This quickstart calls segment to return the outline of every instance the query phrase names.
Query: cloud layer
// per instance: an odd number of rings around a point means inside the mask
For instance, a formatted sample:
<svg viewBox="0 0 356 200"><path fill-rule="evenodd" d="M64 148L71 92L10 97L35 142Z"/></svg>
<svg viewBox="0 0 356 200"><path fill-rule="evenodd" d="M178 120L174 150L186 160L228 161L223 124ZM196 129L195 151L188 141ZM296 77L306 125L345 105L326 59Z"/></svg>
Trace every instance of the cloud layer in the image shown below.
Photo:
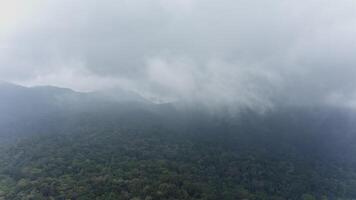
<svg viewBox="0 0 356 200"><path fill-rule="evenodd" d="M69 87L79 90L94 90L119 86L134 90L151 97L159 99L182 99L188 102L203 102L213 106L218 104L258 106L267 107L278 101L286 101L300 104L317 103L321 101L336 104L355 105L356 49L356 2L352 0L329 1L321 0L308 0L290 1L276 0L265 2L254 0L125 0L118 1L110 0L101 1L91 0L60 0L48 2L38 0L36 6L27 5L31 12L22 9L21 20L16 20L12 14L6 22L11 25L3 26L0 35L0 79L31 85L48 84ZM22 0L15 0L21 6Z"/></svg>

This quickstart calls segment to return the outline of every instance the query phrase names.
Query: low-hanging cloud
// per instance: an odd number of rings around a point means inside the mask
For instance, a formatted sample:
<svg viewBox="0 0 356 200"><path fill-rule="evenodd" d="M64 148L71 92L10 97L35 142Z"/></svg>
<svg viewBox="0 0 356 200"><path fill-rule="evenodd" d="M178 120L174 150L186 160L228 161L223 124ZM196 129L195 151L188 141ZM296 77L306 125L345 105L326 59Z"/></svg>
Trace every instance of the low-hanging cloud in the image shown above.
<svg viewBox="0 0 356 200"><path fill-rule="evenodd" d="M120 1L108 0L101 1L91 0L58 0L49 2L37 1L36 8L17 21L15 26L0 35L0 79L31 85L48 84L69 87L79 90L96 90L116 86L124 87L158 99L181 99L188 102L203 102L209 104L243 105L268 107L279 101L303 104L323 102L347 105L355 105L356 48L356 2L352 0L329 1L317 0L308 0L290 1L276 0L265 2L253 0L124 0Z"/></svg>

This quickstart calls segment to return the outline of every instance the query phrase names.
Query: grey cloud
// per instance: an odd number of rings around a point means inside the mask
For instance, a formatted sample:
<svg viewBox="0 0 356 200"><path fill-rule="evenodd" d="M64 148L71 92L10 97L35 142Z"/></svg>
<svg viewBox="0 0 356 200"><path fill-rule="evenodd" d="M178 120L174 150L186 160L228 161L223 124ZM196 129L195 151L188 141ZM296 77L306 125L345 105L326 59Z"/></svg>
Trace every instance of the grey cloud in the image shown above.
<svg viewBox="0 0 356 200"><path fill-rule="evenodd" d="M355 39L356 25L355 2L351 0L329 1L316 0L308 1L290 1L274 0L269 2L237 0L216 1L212 0L151 0L109 1L82 0L74 1L64 0L51 2L39 13L28 19L25 24L6 41L6 48L0 49L0 79L20 82L28 84L53 84L83 90L98 89L118 85L155 97L165 99L183 99L187 101L217 104L241 105L269 107L277 99L297 103L305 103L325 101L354 102L355 91L353 87L356 74L356 43Z"/></svg>

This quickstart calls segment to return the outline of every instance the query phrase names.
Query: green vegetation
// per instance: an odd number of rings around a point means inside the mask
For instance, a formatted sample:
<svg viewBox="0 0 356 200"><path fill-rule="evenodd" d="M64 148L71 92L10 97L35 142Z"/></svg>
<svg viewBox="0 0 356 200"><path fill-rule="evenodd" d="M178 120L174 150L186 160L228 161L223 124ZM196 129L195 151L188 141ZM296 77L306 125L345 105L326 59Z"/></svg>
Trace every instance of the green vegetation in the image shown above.
<svg viewBox="0 0 356 200"><path fill-rule="evenodd" d="M226 130L221 132L214 131L212 126L209 130L199 129L182 132L177 129L145 125L134 125L125 127L102 125L95 123L88 123L77 128L66 127L74 132L52 134L42 133L18 140L16 144L1 151L0 178L0 199L17 200L38 200L45 199L64 200L68 199L79 200L119 200L202 199L209 200L224 199L228 200L243 199L301 199L305 200L322 199L350 199L356 197L356 168L332 159L317 159L316 153L305 154L286 140L280 135L269 132L269 137L262 139L261 135L247 133L253 129L245 127L225 129L215 125L217 130ZM265 132L255 130L261 134Z"/></svg>
<svg viewBox="0 0 356 200"><path fill-rule="evenodd" d="M198 106L178 110L176 105L166 104L155 105L141 100L130 102L118 102L95 95L54 88L25 88L14 85L0 86L0 200L286 200L347 200L356 199L356 112L327 106L306 107L281 106L263 114L241 109L238 115L230 115L223 111L212 113Z"/></svg>

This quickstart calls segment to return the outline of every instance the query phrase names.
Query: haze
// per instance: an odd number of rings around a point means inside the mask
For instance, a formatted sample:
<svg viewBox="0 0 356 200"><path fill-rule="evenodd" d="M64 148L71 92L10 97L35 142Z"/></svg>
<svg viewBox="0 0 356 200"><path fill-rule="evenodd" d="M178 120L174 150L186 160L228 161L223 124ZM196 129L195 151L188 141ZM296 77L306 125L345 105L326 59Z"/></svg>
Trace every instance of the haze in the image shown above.
<svg viewBox="0 0 356 200"><path fill-rule="evenodd" d="M247 200L343 200L356 199L356 0L272 0L268 1L244 0L0 0L0 200Z"/></svg>
<svg viewBox="0 0 356 200"><path fill-rule="evenodd" d="M298 103L326 102L346 106L354 106L355 100L354 78L356 74L356 37L356 2L352 0L329 1L317 0L288 1L276 0L265 2L258 1L230 0L221 1L207 0L155 0L105 1L83 0L71 1L67 0L45 1L37 0L30 3L22 0L9 1L3 0L1 4L0 48L0 79L24 85L52 85L70 88L81 91L90 91L116 87L120 87L138 92L147 97L164 101L183 100L190 102L209 102L209 104L234 104L272 106L276 98L292 102L298 97Z"/></svg>

